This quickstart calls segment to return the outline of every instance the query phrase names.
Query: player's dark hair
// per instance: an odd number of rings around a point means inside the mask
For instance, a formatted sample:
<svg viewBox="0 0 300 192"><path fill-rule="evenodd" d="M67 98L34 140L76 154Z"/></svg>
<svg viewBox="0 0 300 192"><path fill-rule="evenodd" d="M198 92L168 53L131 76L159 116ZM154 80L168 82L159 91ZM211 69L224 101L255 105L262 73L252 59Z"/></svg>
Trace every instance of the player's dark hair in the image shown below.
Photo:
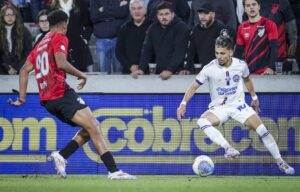
<svg viewBox="0 0 300 192"><path fill-rule="evenodd" d="M222 34L216 39L215 44L215 46L218 47L229 49L233 49L233 42L232 38L228 35L222 35Z"/></svg>
<svg viewBox="0 0 300 192"><path fill-rule="evenodd" d="M55 10L51 12L50 12L48 16L48 20L50 25L50 27L57 25L63 22L67 22L68 20L68 16L64 11L60 10Z"/></svg>
<svg viewBox="0 0 300 192"><path fill-rule="evenodd" d="M260 0L255 0L258 4L259 6L261 4ZM243 7L245 7L245 1L247 0L243 0L242 3L243 3Z"/></svg>
<svg viewBox="0 0 300 192"><path fill-rule="evenodd" d="M172 5L168 2L162 1L164 2L159 3L156 7L156 13L158 13L158 11L164 9L168 9L172 12L174 12Z"/></svg>

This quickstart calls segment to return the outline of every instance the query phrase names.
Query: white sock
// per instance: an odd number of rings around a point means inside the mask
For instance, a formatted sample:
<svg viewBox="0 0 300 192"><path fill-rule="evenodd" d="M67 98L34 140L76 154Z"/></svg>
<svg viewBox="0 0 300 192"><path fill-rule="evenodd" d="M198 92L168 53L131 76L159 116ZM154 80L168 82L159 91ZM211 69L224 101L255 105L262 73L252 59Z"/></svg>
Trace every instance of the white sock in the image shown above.
<svg viewBox="0 0 300 192"><path fill-rule="evenodd" d="M221 132L214 127L212 126L211 122L204 118L200 118L197 123L200 128L210 139L210 140L219 145L223 148L226 149L231 146L230 145L228 142L221 133Z"/></svg>
<svg viewBox="0 0 300 192"><path fill-rule="evenodd" d="M256 131L262 140L265 146L269 151L273 157L273 158L277 160L281 160L281 155L279 151L278 147L272 135L271 135L263 124L262 124L257 127Z"/></svg>

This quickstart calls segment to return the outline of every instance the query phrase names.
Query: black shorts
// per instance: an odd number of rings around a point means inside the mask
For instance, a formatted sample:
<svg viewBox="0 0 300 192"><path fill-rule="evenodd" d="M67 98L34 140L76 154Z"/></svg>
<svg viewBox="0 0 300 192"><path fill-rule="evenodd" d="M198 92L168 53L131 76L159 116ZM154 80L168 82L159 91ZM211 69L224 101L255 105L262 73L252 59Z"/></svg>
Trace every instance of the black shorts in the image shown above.
<svg viewBox="0 0 300 192"><path fill-rule="evenodd" d="M86 108L87 106L83 100L80 97L72 88L68 88L65 92L65 93L64 97L57 99L44 102L44 106L47 110L50 113L55 116L63 122L64 122L72 126L76 126L78 125L71 121L75 113L79 110Z"/></svg>

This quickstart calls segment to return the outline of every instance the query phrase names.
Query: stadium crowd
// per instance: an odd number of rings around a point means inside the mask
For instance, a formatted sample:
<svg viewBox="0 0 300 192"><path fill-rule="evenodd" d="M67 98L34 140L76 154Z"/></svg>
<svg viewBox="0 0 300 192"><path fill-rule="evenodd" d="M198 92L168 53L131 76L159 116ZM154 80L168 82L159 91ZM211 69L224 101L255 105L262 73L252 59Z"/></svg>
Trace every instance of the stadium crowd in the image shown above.
<svg viewBox="0 0 300 192"><path fill-rule="evenodd" d="M283 63L283 73L290 74L299 74L300 62L300 0L294 0L0 0L0 75L16 75L24 63L29 53L38 43L49 30L49 24L47 20L47 14L53 10L60 9L69 15L67 36L69 40L68 61L79 70L85 72L100 72L106 74L131 74L135 79L140 75L149 74L148 63L156 63L156 73L164 80L168 79L174 74L184 75L198 73L195 69L196 64L202 68L214 58L214 44L217 37L221 34L227 34L234 39L234 57L247 61L251 74L276 74L276 63ZM32 26L39 28L39 34L32 33ZM26 25L26 23L35 23L35 25Z"/></svg>

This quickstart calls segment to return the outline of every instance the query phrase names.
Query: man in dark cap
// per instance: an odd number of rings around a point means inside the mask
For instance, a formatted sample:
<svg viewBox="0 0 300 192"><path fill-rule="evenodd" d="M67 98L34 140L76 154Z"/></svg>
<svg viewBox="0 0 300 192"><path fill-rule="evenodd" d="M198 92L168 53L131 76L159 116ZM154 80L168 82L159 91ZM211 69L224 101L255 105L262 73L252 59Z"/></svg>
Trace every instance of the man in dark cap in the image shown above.
<svg viewBox="0 0 300 192"><path fill-rule="evenodd" d="M192 30L190 35L189 44L187 52L187 56L186 58L187 64L185 67L186 70L193 73L194 69L193 64L198 63L202 64L202 67L207 64L213 59L215 58L214 46L216 38L222 33L227 33L229 36L229 31L225 25L221 22L215 19L215 9L211 3L205 3L200 6L197 11L198 15L199 24L195 25Z"/></svg>
<svg viewBox="0 0 300 192"><path fill-rule="evenodd" d="M198 9L204 5L205 4L209 3L213 6L215 13L215 18L222 22L227 26L233 31L236 31L237 25L237 21L234 4L232 0L192 0L191 7L191 13L190 17L189 26L192 27L198 24L199 22L197 14Z"/></svg>

